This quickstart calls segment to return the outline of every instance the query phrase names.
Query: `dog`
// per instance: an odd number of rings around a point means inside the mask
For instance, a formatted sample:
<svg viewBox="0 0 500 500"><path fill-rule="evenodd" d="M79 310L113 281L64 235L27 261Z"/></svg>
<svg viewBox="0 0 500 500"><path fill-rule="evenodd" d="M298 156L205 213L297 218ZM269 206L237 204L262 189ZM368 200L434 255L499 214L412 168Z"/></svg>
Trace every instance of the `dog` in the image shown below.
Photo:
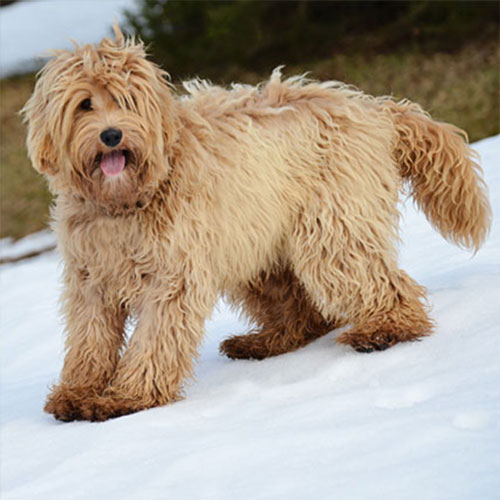
<svg viewBox="0 0 500 500"><path fill-rule="evenodd" d="M166 72L147 59L142 42L125 37L116 25L114 38L57 52L41 71L33 93L22 111L27 123L27 149L34 168L45 175L57 201L51 214L64 262L62 306L66 335L66 354L59 382L52 388L44 409L62 421L81 420L100 421L173 402L183 396L183 384L191 377L205 322L221 295L244 312L258 327L247 335L233 336L221 343L221 352L232 358L264 358L295 350L340 326L350 326L335 340L362 352L385 349L399 342L417 340L433 332L424 289L397 266L398 200L405 185L433 226L451 242L476 251L485 240L492 216L482 173L464 132L450 124L436 122L416 104L387 97L372 97L339 82L319 82L300 77L282 79L279 67L266 82L257 86L235 85L227 89L199 80L185 82L186 96L177 96ZM131 339L127 341L124 327L129 317L137 320Z"/></svg>

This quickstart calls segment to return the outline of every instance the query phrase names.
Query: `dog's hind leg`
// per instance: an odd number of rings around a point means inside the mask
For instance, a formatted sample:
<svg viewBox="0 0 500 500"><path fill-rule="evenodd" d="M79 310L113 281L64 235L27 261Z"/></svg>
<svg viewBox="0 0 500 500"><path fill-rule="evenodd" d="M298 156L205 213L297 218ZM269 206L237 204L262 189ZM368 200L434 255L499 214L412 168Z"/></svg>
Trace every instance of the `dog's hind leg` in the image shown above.
<svg viewBox="0 0 500 500"><path fill-rule="evenodd" d="M382 350L399 342L414 340L431 333L433 325L427 314L424 289L397 267L396 257L389 231L384 233L379 226L376 232L369 219L363 219L363 227L349 227L343 220L332 216L329 222L318 217L311 218L297 230L294 241L294 270L324 318L329 319L343 314L352 329L343 333L337 338L338 342L350 345L360 352Z"/></svg>
<svg viewBox="0 0 500 500"><path fill-rule="evenodd" d="M337 342L349 345L359 352L371 352L375 350L383 350L399 342L418 340L420 337L430 334L433 328L433 322L428 316L425 303L425 289L419 285L403 271L397 271L386 276L384 280L377 283L378 294L370 301L365 301L357 313L352 316L352 329L343 333L337 338Z"/></svg>
<svg viewBox="0 0 500 500"><path fill-rule="evenodd" d="M234 302L241 303L244 311L250 318L258 324L259 329L246 335L240 335L231 337L222 342L220 348L221 352L232 358L245 359L249 358L260 359L281 354L292 351L304 346L338 326L333 322L325 321L317 309L313 305L302 286L290 270L285 269L269 273L263 273L254 281L232 296Z"/></svg>
<svg viewBox="0 0 500 500"><path fill-rule="evenodd" d="M398 342L417 339L430 333L433 325L427 314L424 289L398 268L397 251L399 214L398 208L399 194L402 183L400 169L393 157L394 127L384 116L373 114L368 105L358 117L358 124L351 118L339 122L344 126L331 132L331 144L324 164L319 165L318 179L309 186L309 195L298 215L288 242L288 260L294 272L325 319L344 317L353 329L340 335L337 340L361 351L384 349Z"/></svg>

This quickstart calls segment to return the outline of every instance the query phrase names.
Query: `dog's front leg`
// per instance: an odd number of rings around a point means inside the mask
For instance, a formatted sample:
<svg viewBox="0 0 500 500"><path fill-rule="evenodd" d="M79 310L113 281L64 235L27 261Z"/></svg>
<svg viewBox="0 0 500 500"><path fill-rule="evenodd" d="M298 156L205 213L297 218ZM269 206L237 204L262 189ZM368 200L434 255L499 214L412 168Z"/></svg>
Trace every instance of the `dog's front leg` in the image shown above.
<svg viewBox="0 0 500 500"><path fill-rule="evenodd" d="M92 407L92 403L108 384L114 373L119 357L119 353L123 343L123 336L126 313L124 309L107 297L103 290L97 286L89 283L88 277L80 271L73 271L67 268L65 274L65 290L63 296L63 310L66 326L66 354L59 383L53 387L45 406L45 411L52 414L59 420L68 421L79 419L89 419L92 415L88 410Z"/></svg>
<svg viewBox="0 0 500 500"><path fill-rule="evenodd" d="M184 289L174 297L164 298L160 296L150 297L141 309L137 326L127 349L119 362L114 376L109 386L95 404L92 420L103 420L166 404L181 398L182 382L192 375L193 362L197 355L198 346L202 338L204 321L209 312L208 300L198 300Z"/></svg>

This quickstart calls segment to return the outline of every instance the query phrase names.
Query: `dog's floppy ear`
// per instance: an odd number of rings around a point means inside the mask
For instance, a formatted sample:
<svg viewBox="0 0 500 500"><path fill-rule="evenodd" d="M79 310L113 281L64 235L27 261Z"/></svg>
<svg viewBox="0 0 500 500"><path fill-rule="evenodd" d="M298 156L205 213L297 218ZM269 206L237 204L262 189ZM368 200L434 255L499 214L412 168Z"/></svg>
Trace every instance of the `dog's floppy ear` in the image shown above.
<svg viewBox="0 0 500 500"><path fill-rule="evenodd" d="M26 143L29 157L34 168L38 171L49 176L56 174L58 170L56 149L48 127L48 118L47 113L48 103L44 93L41 80L39 80L36 85L32 95L20 112L27 124L28 131Z"/></svg>

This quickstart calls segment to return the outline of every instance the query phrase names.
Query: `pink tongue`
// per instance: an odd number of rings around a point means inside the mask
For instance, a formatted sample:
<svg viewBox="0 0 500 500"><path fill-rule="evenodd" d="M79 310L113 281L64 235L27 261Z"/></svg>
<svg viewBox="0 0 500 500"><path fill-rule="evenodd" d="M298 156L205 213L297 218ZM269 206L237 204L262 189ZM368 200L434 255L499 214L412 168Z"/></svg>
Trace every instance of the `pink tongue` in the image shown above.
<svg viewBox="0 0 500 500"><path fill-rule="evenodd" d="M103 154L101 161L100 166L104 174L108 176L113 176L118 174L124 170L125 164L125 156L122 151L115 151L108 154Z"/></svg>

